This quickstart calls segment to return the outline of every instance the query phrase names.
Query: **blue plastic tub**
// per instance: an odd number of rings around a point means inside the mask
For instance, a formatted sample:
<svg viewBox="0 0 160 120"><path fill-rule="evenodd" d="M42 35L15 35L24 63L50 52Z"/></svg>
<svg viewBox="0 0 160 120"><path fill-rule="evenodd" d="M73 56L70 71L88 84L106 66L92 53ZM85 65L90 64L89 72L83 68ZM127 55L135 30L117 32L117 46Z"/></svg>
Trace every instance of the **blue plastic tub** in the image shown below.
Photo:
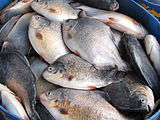
<svg viewBox="0 0 160 120"><path fill-rule="evenodd" d="M129 16L130 16L135 19L139 22L143 24L150 33L156 36L160 44L160 23L157 18L156 18L151 14L144 8L140 5L138 4L133 0L118 0L120 4L120 7L119 12L123 13ZM2 107L0 105L0 120L2 119L7 120L21 120L18 117L10 113ZM0 10L5 7L8 3L12 1L13 0L0 0ZM159 118L160 120L160 110L158 111L150 118L147 120L159 120L156 118Z"/></svg>
<svg viewBox="0 0 160 120"><path fill-rule="evenodd" d="M140 5L141 3L141 7L142 6L146 9L152 14L160 21L160 4L158 4L151 2L147 0L134 0L137 1Z"/></svg>

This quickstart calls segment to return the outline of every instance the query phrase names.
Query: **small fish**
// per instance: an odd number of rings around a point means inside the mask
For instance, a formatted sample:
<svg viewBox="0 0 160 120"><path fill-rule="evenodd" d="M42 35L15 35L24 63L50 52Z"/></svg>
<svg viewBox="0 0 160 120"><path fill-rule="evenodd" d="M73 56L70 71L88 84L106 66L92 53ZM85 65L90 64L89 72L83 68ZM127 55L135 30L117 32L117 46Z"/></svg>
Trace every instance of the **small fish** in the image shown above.
<svg viewBox="0 0 160 120"><path fill-rule="evenodd" d="M31 6L31 4L33 0L19 0L21 1L16 0L13 2L8 6L1 11L1 14L0 19L1 23L5 23L14 16L21 15L26 14L24 13L31 12L32 11Z"/></svg>
<svg viewBox="0 0 160 120"><path fill-rule="evenodd" d="M8 35L14 26L17 22L20 17L19 15L14 17L13 17L7 22L6 22L0 30L0 38L1 38L0 42L0 46L1 46Z"/></svg>
<svg viewBox="0 0 160 120"><path fill-rule="evenodd" d="M56 120L49 112L45 107L40 101L37 101L36 106L35 107L40 116L41 120Z"/></svg>
<svg viewBox="0 0 160 120"><path fill-rule="evenodd" d="M30 120L21 103L20 102L22 101L18 101L21 99L18 97L14 95L16 94L13 94L7 91L3 91L3 89L0 93L1 94L2 106L3 106L11 113L15 115L24 120Z"/></svg>
<svg viewBox="0 0 160 120"><path fill-rule="evenodd" d="M160 46L158 42L158 41L155 36L151 35L150 35L146 36L146 37L144 41L146 52L154 66L154 67L159 75L160 77Z"/></svg>
<svg viewBox="0 0 160 120"><path fill-rule="evenodd" d="M56 88L57 88L57 86L53 84L46 81L42 76L43 71L48 67L48 64L38 58L36 58L36 59L32 61L31 66L31 68L33 72L37 77L36 81L37 93L38 98L40 94L44 93L44 92L52 89L52 90Z"/></svg>
<svg viewBox="0 0 160 120"><path fill-rule="evenodd" d="M74 19L78 18L78 16L79 10L76 10L71 7L68 3L70 1L60 0L36 0L38 1L33 1L33 3L31 5L33 9L34 10L38 13L44 16L50 20L53 21L63 21L69 19Z"/></svg>
<svg viewBox="0 0 160 120"><path fill-rule="evenodd" d="M135 35L138 39L143 39L148 33L146 29L139 23L133 19L128 16L125 15L117 12L106 11L97 9L82 5L83 6L78 6L75 8L80 9L82 10L81 15L82 16L83 16L96 19L99 20L104 23L108 25L112 28L121 32L125 32L126 33Z"/></svg>
<svg viewBox="0 0 160 120"><path fill-rule="evenodd" d="M156 72L152 66L143 49L141 45L134 35L132 35L124 34L123 39L122 37L122 41L125 47L126 55L127 57L128 55L128 61L136 72L141 76L144 78L144 82L148 84L148 85L153 91L156 98L156 99L160 97L160 82L158 76Z"/></svg>
<svg viewBox="0 0 160 120"><path fill-rule="evenodd" d="M36 100L35 101L36 94L36 90L35 79L36 79L30 68L30 67L29 63L27 59L23 54L16 50L16 49L11 42L9 42L5 41L2 46L2 48L0 54L0 83L4 84L5 85L19 97L20 97L25 109L31 120L37 120L39 117L35 110L35 106Z"/></svg>
<svg viewBox="0 0 160 120"><path fill-rule="evenodd" d="M65 21L62 26L63 28L63 37L64 41L69 49L76 54L86 60L92 64L98 69L105 70L111 68L115 68L113 67L117 66L119 71L127 71L128 69L127 65L126 65L125 61L122 60L116 47L113 41L114 41L114 37L112 32L109 26L106 25L97 20L89 18L77 18L79 19L69 20Z"/></svg>
<svg viewBox="0 0 160 120"><path fill-rule="evenodd" d="M113 11L117 11L115 10L119 9L119 2L118 4L117 0L74 0L74 1L82 3L92 7L106 10Z"/></svg>
<svg viewBox="0 0 160 120"><path fill-rule="evenodd" d="M69 53L69 51L66 46L65 46L62 38L61 27L61 23L57 21L52 22L47 19L44 17L37 15L33 16L32 16L30 23L29 30L29 39L33 47L38 54L46 61L50 64L52 64L57 58L61 56Z"/></svg>
<svg viewBox="0 0 160 120"><path fill-rule="evenodd" d="M95 68L94 66L81 58L73 54L68 54L59 58L51 65L44 71L43 76L46 80L50 82L64 87L78 89L82 89L89 90L98 88L106 86L112 83L113 82L118 82L116 78L117 74L117 68L107 71L100 71L96 69Z"/></svg>
<svg viewBox="0 0 160 120"><path fill-rule="evenodd" d="M122 81L118 83L114 83L109 85L104 88L104 91L109 95L111 104L116 107L116 108L124 111L137 112L150 112L154 107L154 96L152 90L146 85L140 82L143 80L138 76L136 74L130 73L126 73L128 74L124 77L120 79L122 79Z"/></svg>
<svg viewBox="0 0 160 120"><path fill-rule="evenodd" d="M32 47L29 41L28 32L30 20L32 16L33 15L36 13L27 13L25 14L21 17L19 19L10 32L6 38L6 40L7 40L13 43L13 44L16 48L17 49L23 53L23 54L28 55L29 53L29 51Z"/></svg>
<svg viewBox="0 0 160 120"><path fill-rule="evenodd" d="M48 91L42 94L40 98L41 103L43 104L52 115L55 119L60 120L125 120L125 118L110 104L100 95L100 92L97 93L96 91L84 91L69 89L59 88L57 89L52 91ZM104 94L103 91L101 94Z"/></svg>

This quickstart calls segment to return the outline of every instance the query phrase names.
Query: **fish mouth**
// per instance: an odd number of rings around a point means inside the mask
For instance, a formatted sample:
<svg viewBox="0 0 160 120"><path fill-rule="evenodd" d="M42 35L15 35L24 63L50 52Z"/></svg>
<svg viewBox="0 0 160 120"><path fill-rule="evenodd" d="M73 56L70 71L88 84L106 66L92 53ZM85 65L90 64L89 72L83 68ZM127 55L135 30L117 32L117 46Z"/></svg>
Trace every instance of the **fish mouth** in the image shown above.
<svg viewBox="0 0 160 120"><path fill-rule="evenodd" d="M147 106L147 111L148 113L151 112L151 108L148 104Z"/></svg>
<svg viewBox="0 0 160 120"><path fill-rule="evenodd" d="M44 94L43 94L39 96L39 100L42 102L46 102L49 101L45 98Z"/></svg>
<svg viewBox="0 0 160 120"><path fill-rule="evenodd" d="M117 2L113 3L109 8L109 10L113 11L117 11L115 10L119 9L119 3Z"/></svg>

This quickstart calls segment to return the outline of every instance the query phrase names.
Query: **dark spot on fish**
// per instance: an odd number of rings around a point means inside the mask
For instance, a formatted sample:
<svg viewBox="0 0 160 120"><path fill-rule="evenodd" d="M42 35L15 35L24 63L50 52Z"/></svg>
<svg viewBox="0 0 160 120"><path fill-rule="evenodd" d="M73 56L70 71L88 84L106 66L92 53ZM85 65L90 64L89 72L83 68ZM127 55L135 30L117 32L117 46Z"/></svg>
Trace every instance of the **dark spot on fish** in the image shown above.
<svg viewBox="0 0 160 120"><path fill-rule="evenodd" d="M79 50L78 52L76 49L75 54L79 56L80 56Z"/></svg>
<svg viewBox="0 0 160 120"><path fill-rule="evenodd" d="M139 25L140 24L136 21L134 20L132 21L135 25Z"/></svg>
<svg viewBox="0 0 160 120"><path fill-rule="evenodd" d="M68 114L68 110L67 110L63 108L59 108L60 113L64 115L67 115Z"/></svg>
<svg viewBox="0 0 160 120"><path fill-rule="evenodd" d="M87 88L91 90L96 89L96 87L94 86L87 86Z"/></svg>
<svg viewBox="0 0 160 120"><path fill-rule="evenodd" d="M51 8L48 9L49 13L57 13L55 9Z"/></svg>
<svg viewBox="0 0 160 120"><path fill-rule="evenodd" d="M109 19L108 17L107 24L112 24L117 20L114 18L110 17Z"/></svg>
<svg viewBox="0 0 160 120"><path fill-rule="evenodd" d="M27 2L28 2L32 0L22 0L22 2L26 3Z"/></svg>
<svg viewBox="0 0 160 120"><path fill-rule="evenodd" d="M58 104L54 104L52 105L50 106L54 108L58 107Z"/></svg>
<svg viewBox="0 0 160 120"><path fill-rule="evenodd" d="M42 33L36 33L35 36L37 39L42 40L43 38L41 34Z"/></svg>
<svg viewBox="0 0 160 120"><path fill-rule="evenodd" d="M73 75L69 75L68 78L69 81L73 81L71 80L75 77Z"/></svg>
<svg viewBox="0 0 160 120"><path fill-rule="evenodd" d="M69 32L67 35L67 39L72 39L72 36Z"/></svg>

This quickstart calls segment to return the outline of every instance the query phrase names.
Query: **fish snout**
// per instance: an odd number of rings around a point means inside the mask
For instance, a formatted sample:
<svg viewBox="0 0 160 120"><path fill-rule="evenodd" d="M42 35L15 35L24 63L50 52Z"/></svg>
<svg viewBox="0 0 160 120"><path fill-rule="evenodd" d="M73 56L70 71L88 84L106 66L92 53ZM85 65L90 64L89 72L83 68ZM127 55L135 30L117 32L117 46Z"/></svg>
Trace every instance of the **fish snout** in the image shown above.
<svg viewBox="0 0 160 120"><path fill-rule="evenodd" d="M109 10L113 11L117 11L115 10L119 9L119 3L117 2L113 3L109 8Z"/></svg>
<svg viewBox="0 0 160 120"><path fill-rule="evenodd" d="M147 109L146 109L148 113L151 112L152 109L150 105L147 105Z"/></svg>

